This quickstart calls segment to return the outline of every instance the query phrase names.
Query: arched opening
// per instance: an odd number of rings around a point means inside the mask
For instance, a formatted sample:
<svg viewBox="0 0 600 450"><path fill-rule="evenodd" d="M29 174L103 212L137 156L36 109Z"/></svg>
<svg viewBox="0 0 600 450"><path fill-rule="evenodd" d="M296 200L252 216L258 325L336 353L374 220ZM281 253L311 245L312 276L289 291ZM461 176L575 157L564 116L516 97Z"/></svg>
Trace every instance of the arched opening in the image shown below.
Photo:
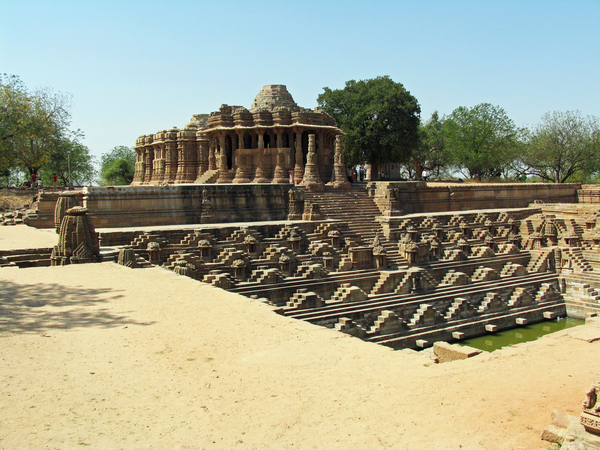
<svg viewBox="0 0 600 450"><path fill-rule="evenodd" d="M227 160L227 170L231 170L233 166L232 143L231 136L227 135L225 139L225 143Z"/></svg>
<svg viewBox="0 0 600 450"><path fill-rule="evenodd" d="M271 137L268 133L264 133L263 137L264 147L265 148L270 148L271 146Z"/></svg>

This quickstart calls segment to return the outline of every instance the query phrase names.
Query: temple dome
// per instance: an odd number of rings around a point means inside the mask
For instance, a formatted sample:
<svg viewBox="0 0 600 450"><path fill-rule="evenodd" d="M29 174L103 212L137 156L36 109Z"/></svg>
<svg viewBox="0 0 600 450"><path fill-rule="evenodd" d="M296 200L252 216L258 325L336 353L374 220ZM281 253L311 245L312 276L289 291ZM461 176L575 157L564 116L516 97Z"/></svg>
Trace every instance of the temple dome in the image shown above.
<svg viewBox="0 0 600 450"><path fill-rule="evenodd" d="M250 110L252 112L262 109L266 109L272 111L278 107L285 107L291 110L297 109L298 105L294 101L291 95L288 91L285 85L265 85L257 95L254 100Z"/></svg>

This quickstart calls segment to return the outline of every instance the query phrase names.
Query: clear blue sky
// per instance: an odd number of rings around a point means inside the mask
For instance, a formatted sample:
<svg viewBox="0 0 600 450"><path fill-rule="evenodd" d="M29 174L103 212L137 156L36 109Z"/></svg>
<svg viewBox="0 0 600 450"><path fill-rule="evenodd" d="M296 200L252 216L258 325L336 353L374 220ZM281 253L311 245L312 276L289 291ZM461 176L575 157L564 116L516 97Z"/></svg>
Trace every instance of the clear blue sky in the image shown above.
<svg viewBox="0 0 600 450"><path fill-rule="evenodd" d="M118 145L134 146L136 136L186 124L194 113L210 113L224 104L249 106L264 84L285 84L299 106L314 108L323 87L343 88L345 81L388 75L405 86L420 102L424 121L436 110L448 115L456 108L486 102L503 107L519 127L537 123L546 111L580 110L584 115L600 116L600 0L554 1L550 0L380 1L309 1L186 1L0 0L0 72L18 75L28 88L50 87L73 96L72 126L85 132L85 143L96 157Z"/></svg>

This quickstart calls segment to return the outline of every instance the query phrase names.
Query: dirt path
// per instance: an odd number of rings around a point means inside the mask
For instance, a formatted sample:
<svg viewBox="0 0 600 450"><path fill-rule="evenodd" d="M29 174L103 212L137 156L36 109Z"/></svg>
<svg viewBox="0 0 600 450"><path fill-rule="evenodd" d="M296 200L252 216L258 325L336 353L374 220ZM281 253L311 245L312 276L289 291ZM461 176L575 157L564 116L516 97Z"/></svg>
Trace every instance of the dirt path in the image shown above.
<svg viewBox="0 0 600 450"><path fill-rule="evenodd" d="M81 448L171 448L214 449L245 448L416 449L449 448L484 449L538 449L546 445L539 437L554 408L578 415L584 391L600 377L599 342L590 343L570 337L565 331L538 341L463 361L436 365L421 356L406 355L329 330L278 316L267 306L161 269L130 269L111 263L28 269L0 269L0 351L0 447L4 449Z"/></svg>

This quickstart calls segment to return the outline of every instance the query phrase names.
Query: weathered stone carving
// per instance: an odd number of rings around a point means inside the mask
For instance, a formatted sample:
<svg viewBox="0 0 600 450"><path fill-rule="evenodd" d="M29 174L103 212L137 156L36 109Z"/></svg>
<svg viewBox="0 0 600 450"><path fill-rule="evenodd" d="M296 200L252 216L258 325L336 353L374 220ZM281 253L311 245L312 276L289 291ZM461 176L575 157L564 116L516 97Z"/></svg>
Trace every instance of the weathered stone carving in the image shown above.
<svg viewBox="0 0 600 450"><path fill-rule="evenodd" d="M586 397L583 403L583 409L580 418L581 423L588 432L600 434L600 382L592 384L592 385L586 394Z"/></svg>
<svg viewBox="0 0 600 450"><path fill-rule="evenodd" d="M87 208L76 206L67 210L61 224L58 245L54 247L51 257L51 265L61 265L97 262L101 260L99 248L99 240L90 219L87 215Z"/></svg>
<svg viewBox="0 0 600 450"><path fill-rule="evenodd" d="M310 202L304 202L304 211L302 216L302 220L312 221L317 220L322 220L324 217L321 212L319 204Z"/></svg>
<svg viewBox="0 0 600 450"><path fill-rule="evenodd" d="M150 263L155 264L159 264L161 259L161 247L158 241L152 241L147 244L147 248L146 249Z"/></svg>
<svg viewBox="0 0 600 450"><path fill-rule="evenodd" d="M63 192L59 197L57 201L55 206L54 217L54 222L57 234L59 233L62 220L66 213L66 210L78 205L77 197L78 193L72 192Z"/></svg>
<svg viewBox="0 0 600 450"><path fill-rule="evenodd" d="M117 262L121 265L131 268L137 268L137 256L131 248L123 248L120 249Z"/></svg>
<svg viewBox="0 0 600 450"><path fill-rule="evenodd" d="M301 220L304 209L304 198L301 192L295 189L290 189L288 192L289 199L288 208L288 220Z"/></svg>
<svg viewBox="0 0 600 450"><path fill-rule="evenodd" d="M201 223L213 223L217 220L212 210L212 204L208 190L205 187L202 192L202 206L201 219Z"/></svg>

